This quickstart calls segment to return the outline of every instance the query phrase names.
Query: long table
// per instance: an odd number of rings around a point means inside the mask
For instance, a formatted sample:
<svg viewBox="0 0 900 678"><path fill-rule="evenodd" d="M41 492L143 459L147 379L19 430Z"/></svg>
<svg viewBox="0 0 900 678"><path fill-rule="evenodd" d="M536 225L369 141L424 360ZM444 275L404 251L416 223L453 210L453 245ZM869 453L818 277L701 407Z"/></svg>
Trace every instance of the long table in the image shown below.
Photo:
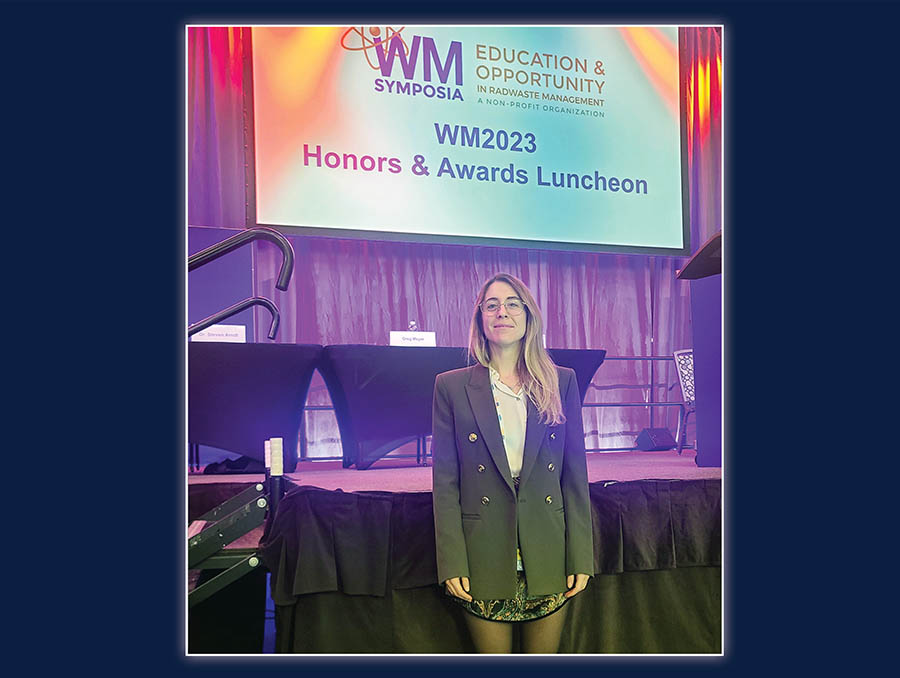
<svg viewBox="0 0 900 678"><path fill-rule="evenodd" d="M365 469L403 443L431 434L431 403L436 374L469 365L466 349L459 347L402 347L359 345L299 345L193 342L189 344L188 364L189 398L188 442L225 449L255 459L264 459L264 440L275 436L284 438L285 470L292 473L297 464L296 445L313 370L319 369L331 397L341 437L343 466ZM575 370L582 402L592 378L606 356L606 350L547 349L553 361Z"/></svg>

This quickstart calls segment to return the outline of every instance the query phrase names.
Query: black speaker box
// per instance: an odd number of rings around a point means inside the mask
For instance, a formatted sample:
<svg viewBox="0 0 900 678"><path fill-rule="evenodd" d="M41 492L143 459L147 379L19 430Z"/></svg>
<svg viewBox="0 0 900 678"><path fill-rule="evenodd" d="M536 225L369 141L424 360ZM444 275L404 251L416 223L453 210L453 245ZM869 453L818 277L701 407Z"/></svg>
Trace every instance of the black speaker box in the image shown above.
<svg viewBox="0 0 900 678"><path fill-rule="evenodd" d="M656 451L667 450L675 448L677 444L668 429L664 428L644 428L636 439L635 448L645 451Z"/></svg>

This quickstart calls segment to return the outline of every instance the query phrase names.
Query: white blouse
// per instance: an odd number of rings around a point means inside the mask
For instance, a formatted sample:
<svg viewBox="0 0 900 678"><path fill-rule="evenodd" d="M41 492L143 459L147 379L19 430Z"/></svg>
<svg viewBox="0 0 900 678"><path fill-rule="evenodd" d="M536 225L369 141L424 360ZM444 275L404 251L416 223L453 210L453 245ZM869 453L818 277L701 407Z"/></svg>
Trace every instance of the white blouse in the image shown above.
<svg viewBox="0 0 900 678"><path fill-rule="evenodd" d="M511 474L514 479L518 479L522 468L524 451L527 414L524 390L520 385L518 393L514 393L508 386L501 381L499 373L494 368L489 368L492 393L496 407L502 437ZM517 570L522 571L523 566L520 548L517 544Z"/></svg>
<svg viewBox="0 0 900 678"><path fill-rule="evenodd" d="M527 412L524 392L520 384L518 393L514 393L508 386L501 381L499 373L494 369L490 367L490 376L491 386L507 458L512 477L517 478L520 474L523 461Z"/></svg>

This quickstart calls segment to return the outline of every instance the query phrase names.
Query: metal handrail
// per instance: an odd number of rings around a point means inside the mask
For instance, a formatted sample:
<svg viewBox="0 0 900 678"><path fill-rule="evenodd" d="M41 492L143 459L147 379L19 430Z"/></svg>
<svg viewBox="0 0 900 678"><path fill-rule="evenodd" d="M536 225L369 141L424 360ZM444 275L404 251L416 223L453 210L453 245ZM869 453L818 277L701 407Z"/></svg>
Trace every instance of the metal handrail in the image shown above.
<svg viewBox="0 0 900 678"><path fill-rule="evenodd" d="M665 360L674 361L674 356L621 356L611 357L607 356L604 358L604 362L611 360Z"/></svg>
<svg viewBox="0 0 900 678"><path fill-rule="evenodd" d="M654 361L668 361L675 362L674 356L606 356L603 361L616 360L632 360L651 361L650 370L649 401L647 405L655 404L654 398L655 384ZM632 449L630 448L593 448L589 451L609 451L625 449ZM654 424L653 409L650 412L650 428L653 428Z"/></svg>
<svg viewBox="0 0 900 678"><path fill-rule="evenodd" d="M189 257L188 268L189 272L229 253L254 240L264 239L274 243L280 248L283 254L282 266L275 286L282 291L286 291L293 273L294 263L294 251L289 241L280 233L273 229L265 227L254 227L236 234Z"/></svg>
<svg viewBox="0 0 900 678"><path fill-rule="evenodd" d="M685 412L685 402L610 402L608 403L584 403L581 407L660 407L671 406L678 407L681 411L681 417L679 421L683 421L683 416ZM615 448L586 448L586 452L633 450L635 447L617 447ZM693 449L692 445L683 445L681 449Z"/></svg>
<svg viewBox="0 0 900 678"><path fill-rule="evenodd" d="M269 340L274 340L280 323L280 317L278 309L272 301L263 297L251 297L229 307L199 322L189 326L188 331L188 337L207 328L254 305L259 305L268 309L272 315L272 320L268 334Z"/></svg>

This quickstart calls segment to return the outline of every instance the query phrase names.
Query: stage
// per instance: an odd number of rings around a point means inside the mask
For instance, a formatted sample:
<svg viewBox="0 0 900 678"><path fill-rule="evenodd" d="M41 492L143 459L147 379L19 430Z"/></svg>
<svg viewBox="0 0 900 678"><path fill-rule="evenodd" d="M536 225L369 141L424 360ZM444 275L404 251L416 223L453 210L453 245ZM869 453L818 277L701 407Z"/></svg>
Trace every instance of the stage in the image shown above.
<svg viewBox="0 0 900 678"><path fill-rule="evenodd" d="M437 585L431 505L431 468L411 460L386 458L367 470L327 468L335 463L301 462L294 473L285 475L285 494L272 521L230 544L228 548L256 548L262 562L271 573L271 595L275 604L276 653L440 654L473 652L460 611ZM594 530L595 572L586 590L571 601L559 652L586 654L716 654L721 652L721 467L696 467L693 449L684 451L597 453L587 455ZM257 577L255 584L237 582L191 611L192 653L260 653L265 580ZM188 477L188 521L263 479L264 475L194 475ZM240 601L238 585L248 589ZM236 631L243 622L252 632Z"/></svg>
<svg viewBox="0 0 900 678"><path fill-rule="evenodd" d="M295 473L286 473L284 477L295 484L345 492L374 491L405 492L432 492L430 458L427 466L418 465L415 459L385 457L368 469L360 470L343 468L340 461L299 461ZM589 482L614 481L622 482L649 479L679 480L721 478L723 470L719 467L696 467L694 450L686 449L679 456L674 450L662 451L639 451L592 453L587 454ZM219 484L223 483L248 485L264 480L264 474L230 474L204 475L200 472L188 476L188 485Z"/></svg>

